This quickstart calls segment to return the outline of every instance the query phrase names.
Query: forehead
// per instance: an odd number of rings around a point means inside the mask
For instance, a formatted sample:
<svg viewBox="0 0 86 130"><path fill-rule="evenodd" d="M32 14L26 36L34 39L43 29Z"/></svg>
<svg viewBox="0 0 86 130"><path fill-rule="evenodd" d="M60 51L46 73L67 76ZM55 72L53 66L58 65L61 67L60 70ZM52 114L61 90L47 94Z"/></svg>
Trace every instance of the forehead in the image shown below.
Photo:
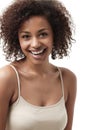
<svg viewBox="0 0 86 130"><path fill-rule="evenodd" d="M51 29L50 23L48 21L45 17L41 16L33 16L31 17L22 23L20 29L24 29L27 28L31 29L34 28L32 29L39 28L46 28Z"/></svg>

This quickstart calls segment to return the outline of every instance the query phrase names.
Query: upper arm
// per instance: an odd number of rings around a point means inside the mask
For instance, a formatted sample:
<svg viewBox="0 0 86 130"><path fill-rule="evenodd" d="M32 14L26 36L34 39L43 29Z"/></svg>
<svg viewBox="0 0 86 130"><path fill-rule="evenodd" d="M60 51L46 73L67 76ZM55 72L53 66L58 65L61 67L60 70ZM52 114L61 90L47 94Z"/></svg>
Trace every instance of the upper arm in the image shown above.
<svg viewBox="0 0 86 130"><path fill-rule="evenodd" d="M11 85L11 81L10 74L8 74L7 70L3 69L0 69L0 130L5 130L7 115L8 113L10 100L12 96L12 90L10 86Z"/></svg>
<svg viewBox="0 0 86 130"><path fill-rule="evenodd" d="M74 113L74 108L76 96L76 91L77 83L77 79L75 75L75 74L70 71L69 72L67 79L67 83L68 81L67 86L68 94L66 103L66 107L68 116L68 122L66 127L65 130L72 130L73 117Z"/></svg>

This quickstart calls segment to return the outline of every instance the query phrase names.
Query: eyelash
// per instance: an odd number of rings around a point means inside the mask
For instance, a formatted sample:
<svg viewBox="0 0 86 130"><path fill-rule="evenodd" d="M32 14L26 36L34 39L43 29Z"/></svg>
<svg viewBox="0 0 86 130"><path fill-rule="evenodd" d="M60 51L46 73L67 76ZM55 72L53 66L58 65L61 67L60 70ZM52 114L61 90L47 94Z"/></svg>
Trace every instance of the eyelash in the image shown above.
<svg viewBox="0 0 86 130"><path fill-rule="evenodd" d="M28 35L23 35L22 38L27 39L31 36Z"/></svg>
<svg viewBox="0 0 86 130"><path fill-rule="evenodd" d="M43 32L37 35L39 36L37 37L44 38L48 36L48 33L45 32ZM26 35L22 35L21 38L26 39L28 39L32 36Z"/></svg>
<svg viewBox="0 0 86 130"><path fill-rule="evenodd" d="M44 32L38 35L44 37L48 36L48 33Z"/></svg>

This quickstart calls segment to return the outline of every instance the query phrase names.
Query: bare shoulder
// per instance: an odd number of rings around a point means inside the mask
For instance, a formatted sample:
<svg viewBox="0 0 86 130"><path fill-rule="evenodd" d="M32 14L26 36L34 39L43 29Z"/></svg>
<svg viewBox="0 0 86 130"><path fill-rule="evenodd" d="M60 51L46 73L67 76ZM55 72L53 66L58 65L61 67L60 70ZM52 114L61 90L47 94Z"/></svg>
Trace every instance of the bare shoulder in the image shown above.
<svg viewBox="0 0 86 130"><path fill-rule="evenodd" d="M66 93L66 97L70 97L73 99L74 97L74 100L76 96L77 84L77 78L74 72L73 72L69 69L61 67L60 68L62 73L64 85L65 93ZM67 99L68 98L66 98L66 99Z"/></svg>
<svg viewBox="0 0 86 130"><path fill-rule="evenodd" d="M8 65L6 66L5 66L1 68L0 69L0 81L5 84L5 83L9 83L7 84L11 83L12 79L12 70L10 66Z"/></svg>
<svg viewBox="0 0 86 130"><path fill-rule="evenodd" d="M62 73L63 79L64 77L65 82L70 83L76 82L77 80L77 78L74 72L67 68L60 67Z"/></svg>
<svg viewBox="0 0 86 130"><path fill-rule="evenodd" d="M6 98L10 98L13 94L14 90L13 83L14 85L14 74L11 67L8 65L6 66L5 66L1 68L0 69L0 95L4 95L8 97Z"/></svg>

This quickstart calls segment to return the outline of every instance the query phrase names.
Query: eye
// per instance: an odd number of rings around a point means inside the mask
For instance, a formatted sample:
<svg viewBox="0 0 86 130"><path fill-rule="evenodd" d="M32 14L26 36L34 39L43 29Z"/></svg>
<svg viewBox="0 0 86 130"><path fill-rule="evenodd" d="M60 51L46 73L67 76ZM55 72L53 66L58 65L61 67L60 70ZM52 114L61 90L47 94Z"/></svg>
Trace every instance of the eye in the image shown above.
<svg viewBox="0 0 86 130"><path fill-rule="evenodd" d="M24 39L27 40L31 37L29 35L25 34L26 35L23 35L20 37Z"/></svg>
<svg viewBox="0 0 86 130"><path fill-rule="evenodd" d="M43 32L39 34L40 38L44 38L48 36L48 34L49 33Z"/></svg>

